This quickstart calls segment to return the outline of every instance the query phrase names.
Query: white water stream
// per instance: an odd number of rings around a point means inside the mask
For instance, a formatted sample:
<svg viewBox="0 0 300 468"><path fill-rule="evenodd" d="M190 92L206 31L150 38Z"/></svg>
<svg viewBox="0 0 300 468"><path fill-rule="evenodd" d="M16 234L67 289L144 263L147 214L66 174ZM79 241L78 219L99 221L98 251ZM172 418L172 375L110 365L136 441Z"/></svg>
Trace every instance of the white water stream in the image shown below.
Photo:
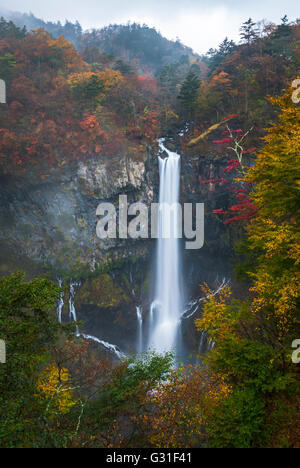
<svg viewBox="0 0 300 468"><path fill-rule="evenodd" d="M81 337L87 340L93 341L101 345L116 355L119 359L126 358L126 355L122 352L121 352L117 346L109 343L91 335L85 334L80 332L78 325L76 325L76 336ZM76 312L75 303L76 288L80 286L80 282L78 282L71 280L70 283L69 306L69 319L72 321L77 322L77 316ZM63 291L60 295L58 304L57 308L58 320L62 324L62 312L64 305L64 294ZM60 289L64 285L60 278L58 281Z"/></svg>
<svg viewBox="0 0 300 468"><path fill-rule="evenodd" d="M164 146L164 138L159 141L159 146L161 150L166 152L169 157L163 158L159 157L159 172L160 176L159 197L158 230L157 252L155 278L155 296L150 309L149 340L149 348L153 349L159 352L163 352L175 350L177 346L182 310L182 303L180 273L181 264L180 257L180 241L178 237L178 227L180 222L178 209L180 186L180 165L181 167L180 155L170 151Z"/></svg>
<svg viewBox="0 0 300 468"><path fill-rule="evenodd" d="M136 307L137 319L137 351L138 353L142 353L143 349L143 319L142 310L140 306L138 306Z"/></svg>

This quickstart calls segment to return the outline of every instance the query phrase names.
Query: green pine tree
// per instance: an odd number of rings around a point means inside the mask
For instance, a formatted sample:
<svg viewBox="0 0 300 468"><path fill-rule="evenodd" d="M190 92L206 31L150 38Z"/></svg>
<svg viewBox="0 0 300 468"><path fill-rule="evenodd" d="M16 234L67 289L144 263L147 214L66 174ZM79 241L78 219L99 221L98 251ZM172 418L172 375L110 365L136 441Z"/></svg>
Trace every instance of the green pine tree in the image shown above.
<svg viewBox="0 0 300 468"><path fill-rule="evenodd" d="M241 42L245 43L249 45L259 37L257 28L256 27L256 23L250 18L245 22L243 23L240 29L241 33L240 32Z"/></svg>
<svg viewBox="0 0 300 468"><path fill-rule="evenodd" d="M196 104L198 95L198 91L201 83L201 81L198 77L194 72L190 71L182 85L180 93L178 98L181 102L183 108L187 118L192 118Z"/></svg>

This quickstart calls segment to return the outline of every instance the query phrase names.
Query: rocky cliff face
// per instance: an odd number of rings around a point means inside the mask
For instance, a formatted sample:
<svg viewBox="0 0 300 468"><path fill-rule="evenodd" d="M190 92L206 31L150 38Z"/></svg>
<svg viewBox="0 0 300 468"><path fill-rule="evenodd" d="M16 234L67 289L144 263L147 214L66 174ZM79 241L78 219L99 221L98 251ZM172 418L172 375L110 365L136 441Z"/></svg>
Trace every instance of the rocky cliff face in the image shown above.
<svg viewBox="0 0 300 468"><path fill-rule="evenodd" d="M75 303L78 320L84 321L80 328L84 332L116 344L128 352L134 352L136 325L136 307L148 301L150 280L151 260L154 243L150 240L137 241L116 239L102 240L97 237L96 232L97 217L96 210L100 202L109 202L118 207L119 195L127 194L129 204L140 200L148 205L154 200L154 180L158 179L156 153L150 148L142 160L134 160L122 155L100 160L92 157L75 165L48 173L46 177L37 177L30 173L20 179L7 177L1 179L0 204L0 261L1 267L0 274L7 274L17 270L24 270L29 277L46 273L54 279L61 277L65 291L65 304L63 310L63 320L69 320L69 288L70 280L75 278L80 280L80 287L76 287Z"/></svg>
<svg viewBox="0 0 300 468"><path fill-rule="evenodd" d="M93 272L98 265L124 257L141 254L147 247L137 243L121 242L117 239L106 241L99 239L96 235L96 226L97 222L96 209L100 202L110 202L117 205L119 194L127 194L130 202L141 200L148 204L153 200L153 185L149 176L151 166L155 161L155 157L149 148L149 152L142 161L131 160L125 156L102 160L91 158L74 166L59 172L54 171L42 180L31 174L19 180L6 178L1 181L0 206L0 221L1 225L0 240L10 245L13 250L44 266L49 265L52 269L64 272L85 269Z"/></svg>
<svg viewBox="0 0 300 468"><path fill-rule="evenodd" d="M122 240L118 239L100 240L96 235L96 210L99 202L111 202L117 207L120 195L127 194L129 204L140 200L148 205L153 201L157 201L159 178L158 174L157 151L150 148L142 160L135 160L122 155L100 160L92 157L88 159L38 178L29 173L21 179L2 178L1 182L0 203L0 250L2 274L19 269L26 270L30 276L46 272L54 278L62 277L66 292L63 318L68 321L68 284L71 278L81 279L81 286L77 288L75 302L79 321L84 319L83 331L118 345L125 351L134 351L136 336L136 307L140 306L144 312L148 311L151 294L151 272L154 256L155 242L151 240ZM212 210L224 206L228 193L223 186L218 188L213 184L200 184L204 180L223 177L223 171L227 158L194 154L182 155L182 173L181 182L182 202L205 203L206 214L205 223L205 247L198 251L183 251L183 275L185 279L187 300L200 294L200 283L207 282L213 286L216 282L229 274L230 235L221 222L212 214ZM197 347L198 338L192 321L184 323L184 334L192 349Z"/></svg>

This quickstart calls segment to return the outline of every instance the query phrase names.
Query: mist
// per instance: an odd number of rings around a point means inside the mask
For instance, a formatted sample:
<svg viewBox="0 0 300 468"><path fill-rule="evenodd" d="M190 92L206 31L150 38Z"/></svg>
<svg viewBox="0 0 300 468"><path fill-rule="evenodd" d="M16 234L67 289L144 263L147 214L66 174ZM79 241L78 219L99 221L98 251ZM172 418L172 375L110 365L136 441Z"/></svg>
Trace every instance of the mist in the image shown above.
<svg viewBox="0 0 300 468"><path fill-rule="evenodd" d="M179 38L183 43L192 48L198 53L206 53L209 48L217 46L226 36L231 39L237 41L239 37L239 26L250 17L257 21L267 18L271 22L278 23L286 13L291 21L297 19L297 13L294 1L289 0L285 2L268 0L263 2L257 0L240 2L236 0L214 0L210 1L196 0L150 0L146 2L142 2L135 0L130 0L126 2L119 0L112 0L108 2L100 0L88 0L84 2L80 0L54 0L50 3L33 0L2 0L0 10L7 10L25 13L32 12L35 16L48 21L74 21L78 20L84 29L99 28L112 23L123 24L129 22L135 22L144 23L152 27L156 27L163 35L169 39Z"/></svg>

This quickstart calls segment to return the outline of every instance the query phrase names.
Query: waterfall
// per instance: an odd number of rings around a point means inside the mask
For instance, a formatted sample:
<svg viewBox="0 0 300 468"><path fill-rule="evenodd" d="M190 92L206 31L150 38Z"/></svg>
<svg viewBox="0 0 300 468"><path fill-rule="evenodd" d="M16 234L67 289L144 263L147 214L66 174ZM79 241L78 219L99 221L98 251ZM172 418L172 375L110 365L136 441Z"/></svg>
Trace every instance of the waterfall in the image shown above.
<svg viewBox="0 0 300 468"><path fill-rule="evenodd" d="M207 354L207 352L211 351L215 348L215 344L208 336L206 331L203 331L201 334L199 346L198 351L198 355L196 360L196 364L201 364L202 362L201 354L202 355Z"/></svg>
<svg viewBox="0 0 300 468"><path fill-rule="evenodd" d="M76 325L76 337L81 337L87 340L92 341L96 343L101 345L117 356L120 360L126 358L126 355L115 345L109 343L91 335L88 335L80 332L78 325ZM71 280L70 281L69 309L69 317L70 321L77 322L77 316L76 312L75 303L76 287L79 287L82 283ZM62 292L60 296L58 305L57 309L58 315L58 321L62 324L62 309L64 305L64 293ZM63 284L61 278L58 281L60 288Z"/></svg>
<svg viewBox="0 0 300 468"><path fill-rule="evenodd" d="M137 306L136 308L137 318L137 351L138 353L142 353L143 349L143 320L142 311L141 307Z"/></svg>
<svg viewBox="0 0 300 468"><path fill-rule="evenodd" d="M69 317L71 321L77 322L77 318L76 311L74 303L75 297L75 287L81 286L80 285L80 283L70 280L70 287L69 306ZM80 335L80 333L78 325L76 325L76 336L79 337Z"/></svg>
<svg viewBox="0 0 300 468"><path fill-rule="evenodd" d="M191 300L186 306L183 311L181 318L184 319L189 319L196 314L199 310L202 302L209 299L209 297L205 296L206 297L202 297L195 299ZM222 282L212 293L213 296L217 296L221 291L230 284L230 280L226 280L224 277Z"/></svg>
<svg viewBox="0 0 300 468"><path fill-rule="evenodd" d="M59 323L62 323L62 312L64 305L64 291L61 291L59 298L59 300L57 308L57 315ZM58 280L59 287L62 288L63 284L62 280L60 277Z"/></svg>
<svg viewBox="0 0 300 468"><path fill-rule="evenodd" d="M150 311L149 332L149 347L159 352L164 352L173 350L177 347L180 322L180 318L182 311L182 304L180 274L180 241L178 237L179 214L177 209L179 203L180 181L180 155L170 151L164 146L164 138L159 141L159 146L161 150L166 152L168 157L164 159L159 157L159 172L160 176L159 199L157 252L156 263L155 288L155 297L152 303Z"/></svg>
<svg viewBox="0 0 300 468"><path fill-rule="evenodd" d="M202 362L202 360L200 356L204 354L205 352L205 347L207 340L207 335L205 331L204 330L201 334L198 350L198 355L197 357L196 364L201 364Z"/></svg>
<svg viewBox="0 0 300 468"><path fill-rule="evenodd" d="M93 336L85 334L79 334L86 340L90 340L95 342L103 346L110 351L115 354L116 354L119 359L123 359L127 357L126 356L123 352L120 351L118 347L109 343L99 339Z"/></svg>

